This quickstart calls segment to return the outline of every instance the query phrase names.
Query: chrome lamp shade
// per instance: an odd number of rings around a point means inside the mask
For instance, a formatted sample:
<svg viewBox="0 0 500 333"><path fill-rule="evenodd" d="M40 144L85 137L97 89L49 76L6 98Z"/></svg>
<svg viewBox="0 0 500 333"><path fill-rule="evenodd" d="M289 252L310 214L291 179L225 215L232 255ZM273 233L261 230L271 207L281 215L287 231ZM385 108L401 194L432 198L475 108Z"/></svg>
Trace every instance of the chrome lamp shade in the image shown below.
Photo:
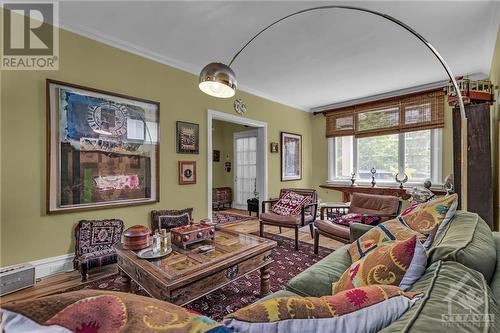
<svg viewBox="0 0 500 333"><path fill-rule="evenodd" d="M220 98L229 98L234 96L237 89L237 82L235 74L230 67L222 63L217 63L213 62L205 66L200 73L199 78L199 86L200 90L209 95Z"/></svg>

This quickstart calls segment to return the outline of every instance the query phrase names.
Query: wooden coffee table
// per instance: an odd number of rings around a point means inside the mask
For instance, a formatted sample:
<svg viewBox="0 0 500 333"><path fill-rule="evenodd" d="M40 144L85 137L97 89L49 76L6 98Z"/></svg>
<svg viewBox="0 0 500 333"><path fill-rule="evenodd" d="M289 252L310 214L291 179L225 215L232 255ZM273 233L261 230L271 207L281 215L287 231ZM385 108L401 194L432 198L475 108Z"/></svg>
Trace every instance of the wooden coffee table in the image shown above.
<svg viewBox="0 0 500 333"><path fill-rule="evenodd" d="M179 305L183 305L211 292L247 274L260 269L260 295L264 296L270 293L270 265L273 261L272 256L272 250L278 244L274 241L247 234L223 230L216 230L215 241L208 241L192 245L186 250L173 246L173 252L166 257L156 260L145 260L140 258L132 251L123 249L121 244L115 246L118 256L118 269L122 276L137 283L153 297ZM215 244L215 249L207 253L202 253L197 249L200 245Z"/></svg>

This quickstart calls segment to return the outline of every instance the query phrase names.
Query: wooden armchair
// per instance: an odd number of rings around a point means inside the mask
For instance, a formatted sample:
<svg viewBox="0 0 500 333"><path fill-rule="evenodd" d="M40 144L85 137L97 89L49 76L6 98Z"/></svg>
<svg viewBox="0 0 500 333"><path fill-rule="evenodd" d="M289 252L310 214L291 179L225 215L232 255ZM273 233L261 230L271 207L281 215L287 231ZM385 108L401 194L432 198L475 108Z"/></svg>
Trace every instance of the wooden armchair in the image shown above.
<svg viewBox="0 0 500 333"><path fill-rule="evenodd" d="M353 193L352 200L350 206L344 204L332 205L328 205L321 208L320 215L320 220L315 221L314 252L318 253L320 235L337 240L344 243L350 243L350 226L338 223L339 219L349 213L356 213L361 215L361 220L355 221L364 224L369 224L373 225L395 218L399 215L401 207L401 201L396 197L392 196L378 195L359 193ZM368 220L375 220L375 222L371 222Z"/></svg>
<svg viewBox="0 0 500 333"><path fill-rule="evenodd" d="M278 226L281 232L281 227L288 228L293 228L295 231L295 249L298 249L298 236L299 228L308 224L309 224L312 238L314 234L313 224L316 219L318 203L317 202L317 192L313 189L299 189L289 188L287 189L281 189L279 198L268 200L262 202L262 213L260 216L260 236L263 237L264 231L264 225ZM287 199L286 195L290 192L293 194L297 194L296 199L303 201L299 205L298 209L294 209L290 208L290 212L287 212L287 209L281 209L279 212L274 206L281 199ZM270 205L271 211L265 211ZM306 198L305 201L301 199Z"/></svg>

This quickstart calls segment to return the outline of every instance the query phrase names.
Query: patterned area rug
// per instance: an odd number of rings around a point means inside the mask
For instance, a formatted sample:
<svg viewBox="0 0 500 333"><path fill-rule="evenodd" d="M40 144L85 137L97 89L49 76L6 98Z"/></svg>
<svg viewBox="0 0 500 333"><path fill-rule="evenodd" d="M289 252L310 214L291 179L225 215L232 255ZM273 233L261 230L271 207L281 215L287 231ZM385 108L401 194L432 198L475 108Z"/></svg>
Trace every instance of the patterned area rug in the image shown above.
<svg viewBox="0 0 500 333"><path fill-rule="evenodd" d="M258 272L254 272L235 281L211 293L188 304L186 307L199 312L216 320L219 321L226 315L254 302L259 298L260 282L260 276ZM286 284L289 280L321 259L333 251L330 249L320 247L318 256L313 253L313 245L304 242L300 242L299 252L294 250L294 240L273 234L265 233L265 237L277 241L278 245L275 249L274 254L274 261L271 267L271 291L274 292L283 289ZM123 279L117 274L94 281L78 287L69 289L64 291L65 292L83 289L96 289L118 291L123 291L127 289ZM133 282L130 292L141 295L148 296L146 292L139 287Z"/></svg>
<svg viewBox="0 0 500 333"><path fill-rule="evenodd" d="M256 217L240 215L236 213L232 213L220 211L213 211L212 214L212 222L216 223L221 225L226 224L238 222L254 219L256 219Z"/></svg>

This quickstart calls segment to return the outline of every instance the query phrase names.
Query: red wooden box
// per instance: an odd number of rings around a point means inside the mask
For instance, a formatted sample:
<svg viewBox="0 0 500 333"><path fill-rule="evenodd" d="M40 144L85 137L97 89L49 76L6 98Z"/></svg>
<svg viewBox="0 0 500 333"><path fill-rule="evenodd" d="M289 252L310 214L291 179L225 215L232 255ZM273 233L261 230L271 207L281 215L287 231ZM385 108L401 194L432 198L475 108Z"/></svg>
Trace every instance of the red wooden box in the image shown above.
<svg viewBox="0 0 500 333"><path fill-rule="evenodd" d="M172 243L179 247L185 248L189 245L195 243L207 240L214 240L215 236L215 229L213 226L203 223L202 223L185 226L182 226L171 229L171 235Z"/></svg>
<svg viewBox="0 0 500 333"><path fill-rule="evenodd" d="M150 246L150 237L151 231L147 227L140 225L135 225L125 230L124 234L124 238L123 247L130 250L141 250L146 248Z"/></svg>

